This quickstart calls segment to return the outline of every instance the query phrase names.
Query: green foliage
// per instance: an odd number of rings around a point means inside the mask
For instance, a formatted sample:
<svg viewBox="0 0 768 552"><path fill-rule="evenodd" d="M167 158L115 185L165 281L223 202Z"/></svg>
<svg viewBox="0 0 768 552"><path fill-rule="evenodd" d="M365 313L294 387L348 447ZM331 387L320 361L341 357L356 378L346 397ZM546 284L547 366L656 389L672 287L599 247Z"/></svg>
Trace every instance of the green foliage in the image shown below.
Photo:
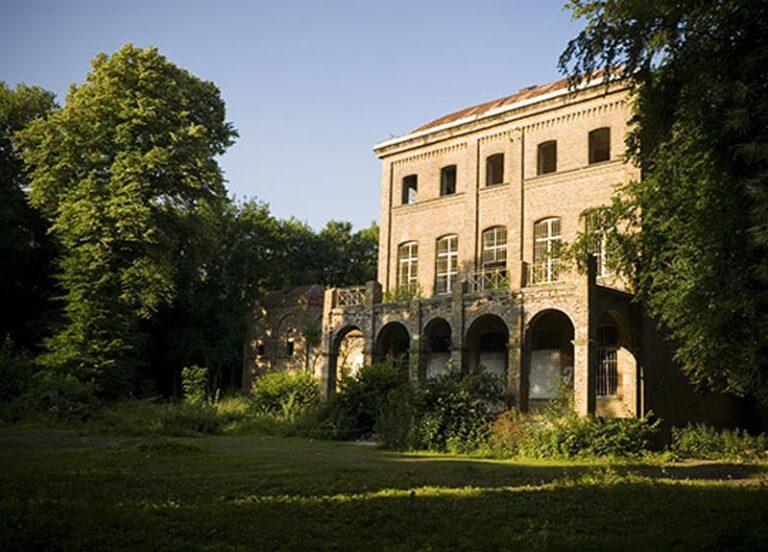
<svg viewBox="0 0 768 552"><path fill-rule="evenodd" d="M393 303L409 301L412 299L421 297L424 295L418 285L413 287L397 287L392 291L387 291L382 294L382 303Z"/></svg>
<svg viewBox="0 0 768 552"><path fill-rule="evenodd" d="M344 376L339 383L339 391L326 402L320 415L326 428L332 436L339 438L358 438L370 436L373 432L379 412L390 401L390 396L398 390L408 385L407 370L397 362L393 361L364 366L355 376Z"/></svg>
<svg viewBox="0 0 768 552"><path fill-rule="evenodd" d="M16 152L14 134L36 119L45 116L55 108L54 94L39 88L19 84L13 90L0 81L0 302L3 306L3 314L0 318L0 337L8 336L20 350L34 350L46 333L53 317L50 299L53 293L52 265L56 250L55 243L47 233L48 224L38 211L27 203L27 180L23 163Z"/></svg>
<svg viewBox="0 0 768 552"><path fill-rule="evenodd" d="M608 232L617 267L633 279L636 289L678 345L676 358L694 383L716 390L768 395L768 211L768 48L764 45L768 29L768 5L759 2L678 0L667 2L572 0L568 4L576 16L586 19L586 28L570 43L561 58L561 69L588 77L596 70L614 68L613 76L629 77L635 88L635 115L628 141L630 159L643 170L643 180L621 188L610 207L601 211L602 231ZM577 242L584 254L590 238Z"/></svg>
<svg viewBox="0 0 768 552"><path fill-rule="evenodd" d="M204 403L193 403L177 401L167 402L156 402L145 400L130 400L112 404L99 419L94 420L92 427L103 432L128 435L146 435L191 436L203 434L216 434L221 432L224 426L225 418L219 415L212 405Z"/></svg>
<svg viewBox="0 0 768 552"><path fill-rule="evenodd" d="M78 422L85 421L99 411L101 405L95 397L93 386L82 382L70 374L59 374L44 371L38 373L33 377L30 387L19 400L21 418L27 420Z"/></svg>
<svg viewBox="0 0 768 552"><path fill-rule="evenodd" d="M64 292L66 323L47 343L41 362L47 368L93 382L100 396L123 395L133 387L145 337L139 325L173 299L176 243L183 238L175 221L196 218L226 199L221 172L215 157L223 153L237 134L224 119L224 105L217 88L170 63L153 48L139 49L127 44L113 55L98 55L84 84L70 89L65 107L29 125L15 136L20 155L29 168L30 202L51 220L51 230L64 248L57 275Z"/></svg>
<svg viewBox="0 0 768 552"><path fill-rule="evenodd" d="M207 368L200 367L195 365L182 368L182 385L184 398L188 403L199 404L207 402L210 397L209 389L208 372Z"/></svg>
<svg viewBox="0 0 768 552"><path fill-rule="evenodd" d="M752 436L743 430L736 429L728 430L719 430L703 424L689 424L686 428L672 428L672 444L671 449L678 457L685 458L717 460L763 460L768 459L768 435L764 434Z"/></svg>
<svg viewBox="0 0 768 552"><path fill-rule="evenodd" d="M251 392L254 405L259 411L268 414L276 414L287 419L293 419L318 405L320 400L320 391L319 386L312 376L303 372L271 372L259 377L253 384Z"/></svg>
<svg viewBox="0 0 768 552"><path fill-rule="evenodd" d="M415 436L414 440L420 447L434 450L456 452L469 452L482 446L489 438L489 424L492 418L492 409L500 404L502 397L502 386L498 378L491 374L481 371L464 374L450 373L430 380L424 385L420 399L420 411L416 419Z"/></svg>
<svg viewBox="0 0 768 552"><path fill-rule="evenodd" d="M33 358L30 354L23 350L19 351L14 346L9 335L0 347L0 402L5 402L19 397L27 390L32 379L37 370L33 362Z"/></svg>

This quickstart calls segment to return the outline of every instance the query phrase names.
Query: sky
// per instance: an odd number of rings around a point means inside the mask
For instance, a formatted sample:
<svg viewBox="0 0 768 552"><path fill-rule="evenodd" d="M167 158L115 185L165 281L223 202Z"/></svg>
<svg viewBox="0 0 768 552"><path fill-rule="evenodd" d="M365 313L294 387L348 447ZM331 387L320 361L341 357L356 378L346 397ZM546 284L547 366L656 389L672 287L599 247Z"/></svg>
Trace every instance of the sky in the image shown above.
<svg viewBox="0 0 768 552"><path fill-rule="evenodd" d="M276 216L300 218L318 229L329 220L349 220L359 229L378 219L380 163L372 151L374 143L406 133L425 122L458 109L514 93L522 87L558 80L557 59L567 42L581 28L563 8L563 0L392 0L385 2L342 0L205 1L191 0L56 1L0 0L0 80L11 86L21 83L40 86L56 93L61 106L70 84L82 82L96 54L113 52L126 43L157 47L169 60L218 86L227 107L227 115L241 137L220 159L230 191L238 198L255 197L268 203Z"/></svg>

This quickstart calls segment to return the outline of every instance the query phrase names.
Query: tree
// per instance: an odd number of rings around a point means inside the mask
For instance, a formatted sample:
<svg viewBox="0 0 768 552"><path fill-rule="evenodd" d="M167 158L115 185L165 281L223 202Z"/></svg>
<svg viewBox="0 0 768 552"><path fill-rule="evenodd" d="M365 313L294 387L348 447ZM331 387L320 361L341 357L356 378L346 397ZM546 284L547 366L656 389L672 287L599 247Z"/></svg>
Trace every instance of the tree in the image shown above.
<svg viewBox="0 0 768 552"><path fill-rule="evenodd" d="M616 252L613 264L633 277L638 293L678 345L675 357L695 384L738 394L757 393L768 398L768 3L744 0L677 0L646 2L627 0L572 0L567 4L577 17L586 19L586 27L568 45L559 62L562 69L578 80L604 70L608 79L627 78L634 86L635 107L634 128L627 140L629 156L642 169L642 180L621 188L611 206L599 212L597 232L607 232ZM585 248L594 236L582 236L575 246Z"/></svg>
<svg viewBox="0 0 768 552"><path fill-rule="evenodd" d="M15 152L13 135L37 118L46 116L56 107L53 94L38 87L30 87L20 84L13 90L0 81L0 302L3 306L0 322L0 339L5 340L7 336L14 345L28 349L36 346L42 338L47 328L52 309L50 299L53 292L52 263L56 248L53 241L47 234L47 223L40 213L27 204L27 182L22 161Z"/></svg>
<svg viewBox="0 0 768 552"><path fill-rule="evenodd" d="M147 338L140 326L176 295L176 255L187 252L178 245L195 240L185 232L205 232L207 215L227 199L222 175L216 159L233 141L237 133L225 119L225 106L215 85L196 77L166 60L155 48L140 49L128 44L112 55L97 55L84 84L70 88L64 108L43 119L38 119L16 136L23 160L30 168L30 201L52 221L51 230L65 248L59 264L59 281L64 291L66 322L46 344L47 351L39 360L49 369L66 372L94 382L102 395L111 396L127 393L135 383L136 370L142 363L142 350Z"/></svg>

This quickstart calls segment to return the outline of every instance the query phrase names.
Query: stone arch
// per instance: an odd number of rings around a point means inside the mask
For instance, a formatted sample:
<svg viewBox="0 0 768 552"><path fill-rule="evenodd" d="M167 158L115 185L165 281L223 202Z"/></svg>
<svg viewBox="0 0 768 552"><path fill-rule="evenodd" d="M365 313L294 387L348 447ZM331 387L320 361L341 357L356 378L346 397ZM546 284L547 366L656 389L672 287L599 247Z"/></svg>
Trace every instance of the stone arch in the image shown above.
<svg viewBox="0 0 768 552"><path fill-rule="evenodd" d="M441 317L434 317L425 324L419 344L419 377L421 381L447 373L450 359L452 340L452 328L446 319Z"/></svg>
<svg viewBox="0 0 768 552"><path fill-rule="evenodd" d="M364 334L358 326L353 324L347 324L335 332L331 341L327 372L326 391L329 395L335 392L341 375L352 375L361 368L364 363Z"/></svg>
<svg viewBox="0 0 768 552"><path fill-rule="evenodd" d="M562 384L572 387L574 370L574 349L575 327L571 318L562 309L548 308L536 313L528 322L525 337L525 355L523 379L524 403L530 411L540 409L558 396Z"/></svg>
<svg viewBox="0 0 768 552"><path fill-rule="evenodd" d="M500 316L490 313L486 313L475 318L467 330L465 341L466 346L465 369L471 371L483 369L500 377L502 381L506 381L509 352L509 329L507 323Z"/></svg>
<svg viewBox="0 0 768 552"><path fill-rule="evenodd" d="M407 327L401 322L392 321L384 325L379 331L374 343L373 352L373 358L374 362L381 362L387 359L391 359L401 364L404 370L408 371L408 364L410 349L410 334Z"/></svg>
<svg viewBox="0 0 768 552"><path fill-rule="evenodd" d="M639 399L638 370L630 326L621 314L614 310L602 310L597 318L596 337L596 367L594 391L595 395L595 409L597 415L621 417L636 415L639 411Z"/></svg>

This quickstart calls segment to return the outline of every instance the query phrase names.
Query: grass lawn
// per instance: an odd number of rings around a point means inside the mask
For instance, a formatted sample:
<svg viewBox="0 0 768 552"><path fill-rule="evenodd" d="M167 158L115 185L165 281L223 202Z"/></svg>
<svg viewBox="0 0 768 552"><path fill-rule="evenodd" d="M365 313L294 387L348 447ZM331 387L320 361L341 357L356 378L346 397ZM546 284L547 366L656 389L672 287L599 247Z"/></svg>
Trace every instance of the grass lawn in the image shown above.
<svg viewBox="0 0 768 552"><path fill-rule="evenodd" d="M111 548L172 549L313 549L398 550L587 548L656 549L768 549L768 465L691 463L669 466L510 462L446 456L397 454L357 445L247 436L228 436L193 439L99 437L49 430L0 428L0 549L100 549Z"/></svg>

